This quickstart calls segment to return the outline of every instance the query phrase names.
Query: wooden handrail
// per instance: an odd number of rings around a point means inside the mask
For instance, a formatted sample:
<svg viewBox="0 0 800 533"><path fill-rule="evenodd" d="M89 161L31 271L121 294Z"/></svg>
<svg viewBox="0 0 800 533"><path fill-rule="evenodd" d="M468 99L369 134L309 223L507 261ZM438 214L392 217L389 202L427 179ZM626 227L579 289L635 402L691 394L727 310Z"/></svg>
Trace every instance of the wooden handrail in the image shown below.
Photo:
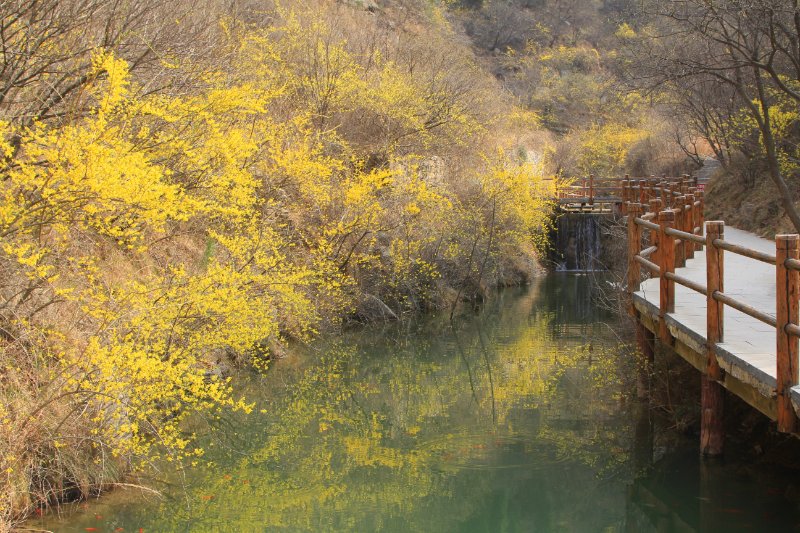
<svg viewBox="0 0 800 533"><path fill-rule="evenodd" d="M669 228L667 231L670 235L677 238L677 239L691 241L702 245L706 245L706 238L701 236L672 228Z"/></svg>
<svg viewBox="0 0 800 533"><path fill-rule="evenodd" d="M639 255L633 257L638 263L645 267L652 272L657 276L661 276L661 271L660 267L656 264L650 261Z"/></svg>
<svg viewBox="0 0 800 533"><path fill-rule="evenodd" d="M657 246L651 246L639 252L638 256L642 258L647 258L651 255L657 251Z"/></svg>
<svg viewBox="0 0 800 533"><path fill-rule="evenodd" d="M702 294L707 296L707 291L706 287L698 283L692 281L688 279L671 272L667 272L665 275L668 279Z"/></svg>
<svg viewBox="0 0 800 533"><path fill-rule="evenodd" d="M724 240L723 222L705 222L703 215L704 197L702 192L680 181L626 180L622 182L622 210L628 217L629 259L628 290L632 292L639 290L642 267L659 279L659 337L670 343L671 335L665 319L675 308L675 283L706 296L707 312L707 360L702 386L704 411L701 427L701 448L705 452L714 454L721 450L719 406L710 409L722 400L719 385L724 376L717 359L717 344L724 340L723 316L726 305L776 329L777 345L776 358L778 430L785 432L795 432L800 426L797 415L791 401L791 388L800 383L800 241L799 235L777 235L775 255ZM776 268L776 310L774 316L726 294L723 285L724 276L723 255L726 251L771 265ZM692 257L700 245L706 247L706 286L676 273L676 268ZM648 246L642 249L643 230L650 230ZM706 410L717 413L706 418Z"/></svg>
<svg viewBox="0 0 800 533"><path fill-rule="evenodd" d="M615 178L606 178L590 175L579 179L576 183L561 188L558 192L558 198L569 204L581 204L581 211L585 207L591 211L598 211L595 205L600 203L599 210L604 211L608 208L608 204L613 204L611 210L625 215L627 211L627 204L633 201L644 204L658 195L665 199L669 197L668 205L672 207L673 199L681 195L694 193L696 181L686 177L659 177L653 176L631 179L627 174L623 179Z"/></svg>
<svg viewBox="0 0 800 533"><path fill-rule="evenodd" d="M644 219L640 217L633 219L637 225L653 230L659 230L660 226L657 224Z"/></svg>
<svg viewBox="0 0 800 533"><path fill-rule="evenodd" d="M712 294L712 298L754 318L764 323L777 328L777 323L775 318L768 314L760 311L721 292L716 291Z"/></svg>
<svg viewBox="0 0 800 533"><path fill-rule="evenodd" d="M715 246L723 249L746 257L764 262L773 266L776 266L776 256L731 243L723 240L718 239L714 241Z"/></svg>

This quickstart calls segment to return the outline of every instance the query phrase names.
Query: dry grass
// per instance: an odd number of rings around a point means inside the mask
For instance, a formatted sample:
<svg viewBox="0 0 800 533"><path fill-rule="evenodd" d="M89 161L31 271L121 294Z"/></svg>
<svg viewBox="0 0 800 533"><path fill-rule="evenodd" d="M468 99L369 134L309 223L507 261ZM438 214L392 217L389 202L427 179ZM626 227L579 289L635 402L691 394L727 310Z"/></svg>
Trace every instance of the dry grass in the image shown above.
<svg viewBox="0 0 800 533"><path fill-rule="evenodd" d="M705 192L707 214L706 219L723 220L727 224L756 234L769 239L780 233L795 233L796 231L781 204L775 185L764 173L754 170L751 178L729 172L722 171L713 177ZM800 201L800 182L790 183L790 188L798 192L795 202Z"/></svg>

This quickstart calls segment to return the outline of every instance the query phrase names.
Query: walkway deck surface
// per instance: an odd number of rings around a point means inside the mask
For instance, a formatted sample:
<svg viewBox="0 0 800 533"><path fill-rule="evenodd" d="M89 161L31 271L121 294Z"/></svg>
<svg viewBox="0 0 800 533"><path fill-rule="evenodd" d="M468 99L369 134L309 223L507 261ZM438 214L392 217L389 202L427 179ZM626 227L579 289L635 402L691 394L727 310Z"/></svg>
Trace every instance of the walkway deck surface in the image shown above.
<svg viewBox="0 0 800 533"><path fill-rule="evenodd" d="M726 305L724 312L724 342L718 345L718 353L721 357L720 365L739 379L751 383L765 396L771 395L776 387L776 333L774 328ZM725 251L724 258L724 293L761 311L774 317L776 304L776 274L774 266ZM706 296L677 284L675 288L675 312L668 315L668 324L682 331L702 347L706 334ZM747 232L730 227L725 227L724 239L732 243L775 255L775 243ZM686 261L686 267L676 268L676 274L706 286L706 269L705 250L695 251L695 258ZM655 310L657 316L659 301L659 278L645 280L635 296L651 316ZM796 404L800 401L800 387L796 387L791 391Z"/></svg>

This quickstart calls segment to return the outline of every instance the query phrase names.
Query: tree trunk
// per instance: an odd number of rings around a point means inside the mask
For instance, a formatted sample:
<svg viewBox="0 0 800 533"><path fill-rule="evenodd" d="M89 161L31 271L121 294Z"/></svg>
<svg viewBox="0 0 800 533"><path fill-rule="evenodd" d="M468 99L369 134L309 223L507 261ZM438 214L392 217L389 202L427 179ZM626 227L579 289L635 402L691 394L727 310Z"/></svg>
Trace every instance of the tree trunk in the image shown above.
<svg viewBox="0 0 800 533"><path fill-rule="evenodd" d="M758 122L767 156L767 161L770 178L772 179L779 192L784 209L795 227L796 231L800 233L800 214L794 204L793 196L786 183L781 173L774 134L771 125L770 106L766 92L763 83L760 72L756 71L755 76L762 116Z"/></svg>

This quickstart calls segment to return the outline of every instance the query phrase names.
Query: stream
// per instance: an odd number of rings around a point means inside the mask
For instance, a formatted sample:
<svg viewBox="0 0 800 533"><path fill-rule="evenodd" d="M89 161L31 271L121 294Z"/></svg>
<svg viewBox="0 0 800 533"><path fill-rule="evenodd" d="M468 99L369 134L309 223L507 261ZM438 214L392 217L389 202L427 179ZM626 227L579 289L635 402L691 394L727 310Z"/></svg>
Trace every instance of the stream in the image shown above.
<svg viewBox="0 0 800 533"><path fill-rule="evenodd" d="M89 502L67 506L60 516L30 521L30 528L61 532L106 531L359 531L420 532L477 531L785 531L798 528L800 479L777 468L761 469L737 463L735 455L725 462L704 462L697 455L697 436L677 434L635 398L633 346L614 316L596 304L589 276L559 273L537 280L529 287L504 290L479 311L458 317L452 325L444 315L407 323L365 327L294 349L289 357L276 362L264 376L237 374L237 389L257 405L251 415L229 414L218 420L195 421L206 456L182 471L167 463L139 483L159 492L124 486Z"/></svg>

